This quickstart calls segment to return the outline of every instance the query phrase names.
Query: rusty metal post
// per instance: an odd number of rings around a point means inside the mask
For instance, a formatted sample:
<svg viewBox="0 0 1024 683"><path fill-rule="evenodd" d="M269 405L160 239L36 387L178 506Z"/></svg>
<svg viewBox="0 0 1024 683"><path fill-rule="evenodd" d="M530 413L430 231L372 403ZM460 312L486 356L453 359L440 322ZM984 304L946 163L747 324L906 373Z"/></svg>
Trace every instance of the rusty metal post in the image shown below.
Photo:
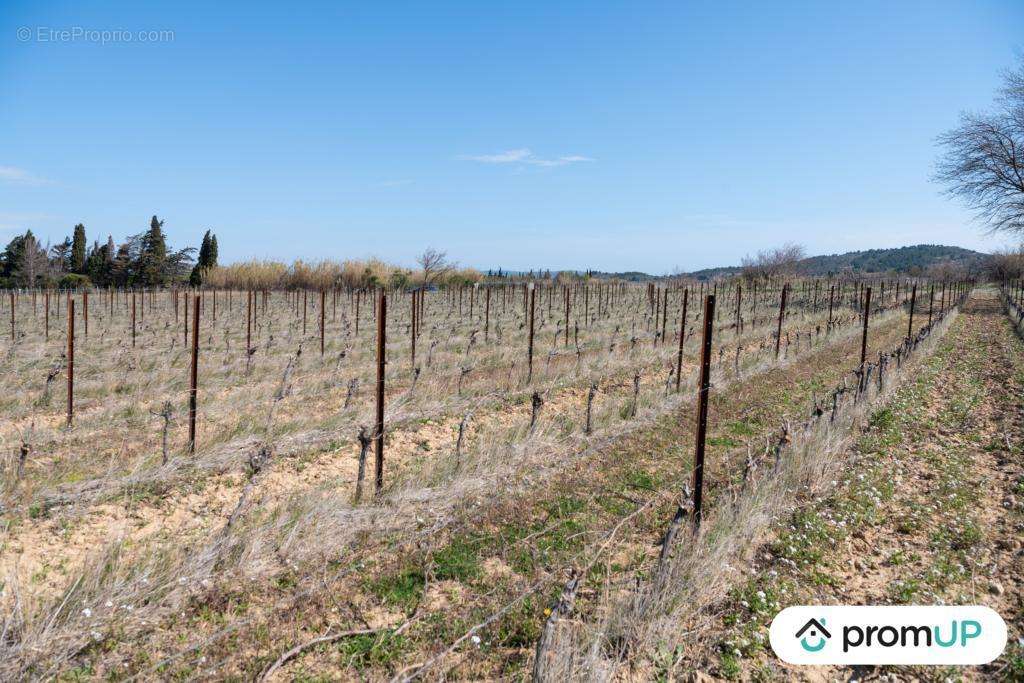
<svg viewBox="0 0 1024 683"><path fill-rule="evenodd" d="M865 295L863 317L862 348L860 362L860 367L863 368L866 360L867 343L871 295L872 289L870 286L865 289Z"/></svg>
<svg viewBox="0 0 1024 683"><path fill-rule="evenodd" d="M529 321L528 344L528 366L527 383L532 382L533 353L534 339L535 290L535 286L532 282L528 284L529 298Z"/></svg>
<svg viewBox="0 0 1024 683"><path fill-rule="evenodd" d="M788 289L788 284L783 284L780 300L780 306L777 327L775 358L778 359L780 352L781 334L785 311Z"/></svg>
<svg viewBox="0 0 1024 683"><path fill-rule="evenodd" d="M741 332L741 312L742 290L742 285L737 283L736 292L736 305L735 318L736 336L738 337Z"/></svg>
<svg viewBox="0 0 1024 683"><path fill-rule="evenodd" d="M710 386L710 370L712 342L714 323L715 295L711 294L705 297L703 335L701 352L699 390L697 402L697 414L693 476L693 527L696 532L699 528L702 516L703 481L708 414L708 405Z"/></svg>
<svg viewBox="0 0 1024 683"><path fill-rule="evenodd" d="M377 371L376 394L376 420L374 437L375 443L375 493L379 495L383 487L384 465L384 415L386 347L386 295L383 287L379 292L379 302L377 308Z"/></svg>
<svg viewBox="0 0 1024 683"><path fill-rule="evenodd" d="M827 330L830 331L832 326L833 318L833 306L835 285L831 285L830 288L829 302L828 317Z"/></svg>
<svg viewBox="0 0 1024 683"><path fill-rule="evenodd" d="M914 312L916 300L916 284L914 284L912 290L909 313L908 331L907 335L908 339L912 337L913 329L913 324Z"/></svg>
<svg viewBox="0 0 1024 683"><path fill-rule="evenodd" d="M320 293L320 347L321 355L323 358L325 347L325 299L326 295L325 290L322 289Z"/></svg>
<svg viewBox="0 0 1024 683"><path fill-rule="evenodd" d="M88 314L89 310L88 305L88 291L83 289L83 321L84 335L88 338L88 331L89 327L88 323L89 319Z"/></svg>
<svg viewBox="0 0 1024 683"><path fill-rule="evenodd" d="M676 371L676 384L675 388L677 393L680 391L681 383L681 370L685 337L688 300L688 287L684 291L682 306L677 360Z"/></svg>
<svg viewBox="0 0 1024 683"><path fill-rule="evenodd" d="M136 295L133 289L131 300L131 322L132 342L132 346L136 347Z"/></svg>
<svg viewBox="0 0 1024 683"><path fill-rule="evenodd" d="M196 443L197 384L198 376L199 336L200 300L199 295L194 295L193 306L192 335L190 377L189 404L189 431L188 452L194 454Z"/></svg>
<svg viewBox="0 0 1024 683"><path fill-rule="evenodd" d="M929 301L928 324L930 326L932 322L933 311L934 293L934 284L930 285Z"/></svg>
<svg viewBox="0 0 1024 683"><path fill-rule="evenodd" d="M590 293L589 279L584 285L584 326L589 327L589 291Z"/></svg>
<svg viewBox="0 0 1024 683"><path fill-rule="evenodd" d="M12 289L10 293L10 334L12 342L15 340L15 295Z"/></svg>
<svg viewBox="0 0 1024 683"><path fill-rule="evenodd" d="M565 345L567 348L569 344L570 312L570 295L569 288L567 285L564 289L565 317Z"/></svg>
<svg viewBox="0 0 1024 683"><path fill-rule="evenodd" d="M74 304L73 298L69 295L68 299L67 316L67 425L70 429L73 423L74 368L74 337L75 327Z"/></svg>
<svg viewBox="0 0 1024 683"><path fill-rule="evenodd" d="M49 289L47 288L44 292L44 316L45 324L45 338L48 342L49 336Z"/></svg>
<svg viewBox="0 0 1024 683"><path fill-rule="evenodd" d="M490 308L491 288L489 285L485 290L485 343L488 339L489 333L489 312Z"/></svg>
<svg viewBox="0 0 1024 683"><path fill-rule="evenodd" d="M417 309L417 299L416 290L413 290L411 294L411 319L410 330L411 352L410 356L411 362L411 368L415 371L416 341Z"/></svg>
<svg viewBox="0 0 1024 683"><path fill-rule="evenodd" d="M247 293L247 319L246 346L247 354L251 353L251 332L253 312L253 293L251 289ZM187 316L187 305L186 307L186 318Z"/></svg>
<svg viewBox="0 0 1024 683"><path fill-rule="evenodd" d="M669 288L667 285L664 291L664 302L662 312L661 340L663 344L667 343L667 311L669 299Z"/></svg>

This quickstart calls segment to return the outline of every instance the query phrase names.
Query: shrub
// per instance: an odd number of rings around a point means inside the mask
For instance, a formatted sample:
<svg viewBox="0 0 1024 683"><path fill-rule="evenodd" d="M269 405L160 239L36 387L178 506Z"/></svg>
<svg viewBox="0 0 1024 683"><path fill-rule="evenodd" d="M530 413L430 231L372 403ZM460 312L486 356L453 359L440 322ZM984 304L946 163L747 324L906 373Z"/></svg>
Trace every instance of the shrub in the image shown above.
<svg viewBox="0 0 1024 683"><path fill-rule="evenodd" d="M86 275L68 273L62 276L58 282L58 287L62 289L80 289L92 287L92 282Z"/></svg>

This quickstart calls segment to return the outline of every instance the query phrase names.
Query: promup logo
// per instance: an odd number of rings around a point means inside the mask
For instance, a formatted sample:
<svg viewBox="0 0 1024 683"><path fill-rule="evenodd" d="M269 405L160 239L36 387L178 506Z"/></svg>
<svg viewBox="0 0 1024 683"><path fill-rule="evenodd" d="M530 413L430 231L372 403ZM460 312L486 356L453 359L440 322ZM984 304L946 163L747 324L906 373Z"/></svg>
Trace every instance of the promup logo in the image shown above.
<svg viewBox="0 0 1024 683"><path fill-rule="evenodd" d="M823 649L827 643L827 639L831 638L831 634L827 631L824 625L825 619L820 620L811 618L796 634L796 638L800 638L801 647L808 652L817 652ZM812 645L808 643L808 638L817 644Z"/></svg>
<svg viewBox="0 0 1024 683"><path fill-rule="evenodd" d="M1002 618L990 608L981 606L852 606L789 607L775 616L770 629L770 642L775 653L784 661L794 664L894 664L977 665L992 661L1000 655L1006 644L1007 632Z"/></svg>

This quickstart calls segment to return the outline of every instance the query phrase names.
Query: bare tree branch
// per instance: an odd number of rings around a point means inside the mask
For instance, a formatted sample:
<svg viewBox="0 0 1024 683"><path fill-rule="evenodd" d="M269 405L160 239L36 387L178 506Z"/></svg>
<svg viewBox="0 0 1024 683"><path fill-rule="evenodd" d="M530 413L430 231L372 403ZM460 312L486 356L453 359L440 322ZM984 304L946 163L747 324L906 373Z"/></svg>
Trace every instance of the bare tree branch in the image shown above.
<svg viewBox="0 0 1024 683"><path fill-rule="evenodd" d="M938 141L945 151L938 164L934 179L947 187L946 194L961 199L992 232L1024 232L1024 62L1016 70L1004 74L1004 85L996 99L996 109L992 112L979 114L963 113L958 127L940 136Z"/></svg>

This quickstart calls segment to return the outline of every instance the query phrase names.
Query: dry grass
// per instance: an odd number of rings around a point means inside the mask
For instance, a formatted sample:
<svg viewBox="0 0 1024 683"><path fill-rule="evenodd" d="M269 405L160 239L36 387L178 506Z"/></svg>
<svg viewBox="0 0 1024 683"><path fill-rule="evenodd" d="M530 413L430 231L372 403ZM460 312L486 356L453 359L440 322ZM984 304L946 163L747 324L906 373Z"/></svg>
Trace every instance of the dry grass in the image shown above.
<svg viewBox="0 0 1024 683"><path fill-rule="evenodd" d="M323 261L309 263L299 260L289 265L279 262L264 260L252 260L224 266L216 266L204 273L204 284L209 288L245 290L249 289L262 290L302 289L315 291L339 288L353 289L386 286L423 286L423 273L414 269L406 269L372 258L367 260ZM471 284L482 280L481 273L471 268L451 268L432 284Z"/></svg>

